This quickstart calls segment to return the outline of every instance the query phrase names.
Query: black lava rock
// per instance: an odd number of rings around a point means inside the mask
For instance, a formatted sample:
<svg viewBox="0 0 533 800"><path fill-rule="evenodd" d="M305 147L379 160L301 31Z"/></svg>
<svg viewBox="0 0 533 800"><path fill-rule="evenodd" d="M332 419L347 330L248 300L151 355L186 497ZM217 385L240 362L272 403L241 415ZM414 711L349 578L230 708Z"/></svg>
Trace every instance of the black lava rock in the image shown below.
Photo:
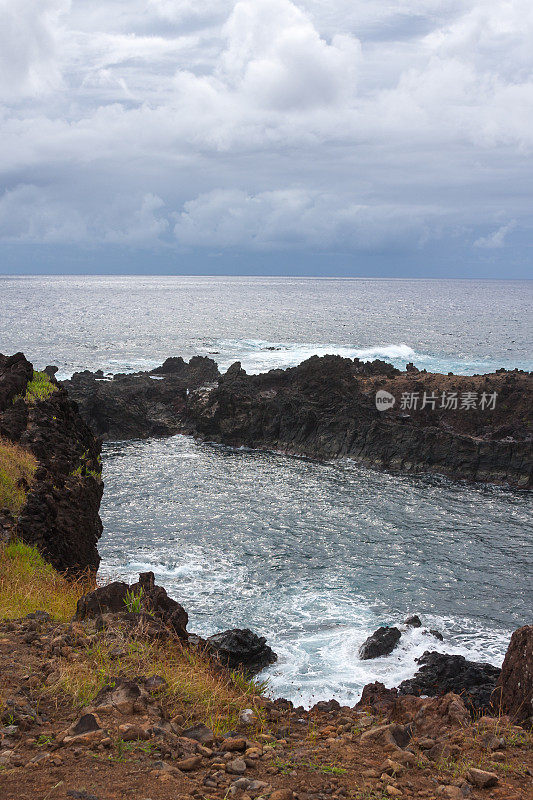
<svg viewBox="0 0 533 800"><path fill-rule="evenodd" d="M359 653L361 660L367 660L390 654L397 645L401 637L401 633L399 629L395 627L380 627L364 642L360 649Z"/></svg>
<svg viewBox="0 0 533 800"><path fill-rule="evenodd" d="M230 669L241 669L248 675L254 675L277 660L277 655L266 643L266 638L257 635L248 629L234 629L212 635L207 640L207 649L222 663Z"/></svg>
<svg viewBox="0 0 533 800"><path fill-rule="evenodd" d="M496 686L501 670L491 664L468 661L462 655L450 655L427 651L416 662L421 666L413 678L402 682L399 687L399 694L405 694L435 696L451 692L461 695L471 710L491 710L491 696Z"/></svg>

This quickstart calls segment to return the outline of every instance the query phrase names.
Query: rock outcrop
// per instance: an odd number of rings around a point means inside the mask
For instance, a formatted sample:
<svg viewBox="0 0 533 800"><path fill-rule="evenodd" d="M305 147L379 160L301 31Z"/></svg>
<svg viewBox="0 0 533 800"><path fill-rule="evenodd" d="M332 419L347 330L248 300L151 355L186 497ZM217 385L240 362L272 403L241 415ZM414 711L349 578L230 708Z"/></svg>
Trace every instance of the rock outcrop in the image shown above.
<svg viewBox="0 0 533 800"><path fill-rule="evenodd" d="M81 415L96 435L104 439L116 440L171 436L183 430L187 406L187 397L190 390L215 383L220 376L216 362L206 357L193 357L187 364L181 357L167 359L163 365L151 371L132 374L118 374L106 378L100 370L94 373L87 371L76 373L62 384L68 391L70 397L77 402Z"/></svg>
<svg viewBox="0 0 533 800"><path fill-rule="evenodd" d="M99 588L85 595L78 601L75 618L80 621L89 618L101 617L107 614L123 614L126 622L146 621L153 628L153 623L159 623L155 630L156 633L162 633L166 630L171 631L184 641L188 639L187 627L188 615L184 608L175 600L169 597L163 587L156 585L153 571L139 574L139 581L131 585L118 581ZM125 619L129 611L131 618Z"/></svg>
<svg viewBox="0 0 533 800"><path fill-rule="evenodd" d="M416 662L421 666L414 677L401 683L398 689L399 695L432 696L442 695L452 692L461 696L470 709L477 711L491 711L493 694L500 676L501 669L489 664L468 661L462 655L451 655L426 651Z"/></svg>
<svg viewBox="0 0 533 800"><path fill-rule="evenodd" d="M1 515L1 527L10 535L15 535L38 549L46 560L61 572L75 573L97 569L99 562L97 542L102 532L99 510L103 489L100 460L100 444L81 417L65 391L51 378L41 373L36 375L31 364L21 352L9 357L0 355L0 439L14 444L36 457L36 468L31 479L24 485L25 501L20 510L8 512L5 508ZM33 394L35 381L41 382Z"/></svg>
<svg viewBox="0 0 533 800"><path fill-rule="evenodd" d="M295 368L248 376L239 363L230 367L214 390L193 392L187 407L189 425L204 439L230 445L272 449L297 455L323 459L349 457L361 463L393 471L436 472L455 478L508 484L520 489L532 486L532 453L531 420L533 404L533 382L530 374L517 371L478 376L448 376L411 371L401 372L379 362L368 364L336 356L311 357ZM386 392L395 403L380 412L375 405L377 391ZM443 393L450 407L441 407Z"/></svg>
<svg viewBox="0 0 533 800"><path fill-rule="evenodd" d="M361 659L366 660L388 655L392 652L399 642L401 637L401 631L395 627L380 627L370 636L366 640L361 647L359 653Z"/></svg>
<svg viewBox="0 0 533 800"><path fill-rule="evenodd" d="M526 725L533 726L533 625L527 625L520 628L513 633L503 664L497 688L494 694L493 702L497 710L508 715L515 721Z"/></svg>
<svg viewBox="0 0 533 800"><path fill-rule="evenodd" d="M533 382L529 373L501 370L491 375L461 376L430 374L412 367L403 373L384 361L365 362L335 356L313 357L296 367L249 376L237 361L220 377L216 363L208 358L193 357L188 364L179 358L171 358L153 371L107 378L101 373L79 372L63 384L78 403L81 414L96 434L108 439L126 439L189 433L205 440L235 446L263 448L319 459L348 457L367 465L392 471L435 472L457 478L506 484L522 489L532 486L532 432ZM384 410L377 410L376 392L385 393L389 398Z"/></svg>
<svg viewBox="0 0 533 800"><path fill-rule="evenodd" d="M266 638L258 635L247 629L233 629L209 636L206 641L207 650L219 660L223 665L232 670L241 669L249 676L256 674L277 660L277 656L274 652L266 643Z"/></svg>

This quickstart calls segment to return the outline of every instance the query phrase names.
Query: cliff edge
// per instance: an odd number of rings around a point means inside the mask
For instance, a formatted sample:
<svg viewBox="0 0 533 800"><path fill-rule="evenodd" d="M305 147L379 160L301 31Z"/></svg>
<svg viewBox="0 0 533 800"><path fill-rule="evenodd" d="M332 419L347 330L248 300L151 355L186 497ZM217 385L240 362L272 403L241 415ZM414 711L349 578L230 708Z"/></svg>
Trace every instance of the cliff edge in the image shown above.
<svg viewBox="0 0 533 800"><path fill-rule="evenodd" d="M99 560L97 542L102 532L99 508L103 490L100 459L100 443L82 419L75 404L70 401L66 391L45 373L37 372L21 352L9 357L0 354L0 535L5 540L16 537L37 548L44 558L60 572L75 574L86 570L97 571Z"/></svg>

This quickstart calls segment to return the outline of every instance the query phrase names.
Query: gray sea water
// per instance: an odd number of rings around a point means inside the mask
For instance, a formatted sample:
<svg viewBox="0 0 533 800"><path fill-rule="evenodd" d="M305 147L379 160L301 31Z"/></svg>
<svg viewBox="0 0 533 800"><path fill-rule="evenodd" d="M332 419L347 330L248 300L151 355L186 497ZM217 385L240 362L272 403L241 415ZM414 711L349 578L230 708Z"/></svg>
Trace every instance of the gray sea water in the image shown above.
<svg viewBox="0 0 533 800"><path fill-rule="evenodd" d="M104 445L104 535L100 544L102 577L130 577L149 568L190 613L190 629L206 634L229 627L247 626L267 636L280 658L266 673L272 693L307 703L332 696L353 703L366 682L378 679L392 686L415 671L414 658L429 648L500 664L512 629L531 620L533 556L530 495L494 487L472 486L434 477L389 476L346 462L317 463L279 455L218 447L180 437ZM223 369L238 359L249 372L296 364L313 353L338 353L352 357L383 358L403 368L408 360L428 370L471 374L501 367L531 369L532 285L528 282L160 277L1 277L0 353L23 350L38 368L52 362L60 367L60 377L84 368L123 371L151 368L170 355L212 354ZM446 639L441 644L420 630L406 633L398 650L387 658L361 663L356 650L378 624L391 624L416 611L428 627L440 629Z"/></svg>

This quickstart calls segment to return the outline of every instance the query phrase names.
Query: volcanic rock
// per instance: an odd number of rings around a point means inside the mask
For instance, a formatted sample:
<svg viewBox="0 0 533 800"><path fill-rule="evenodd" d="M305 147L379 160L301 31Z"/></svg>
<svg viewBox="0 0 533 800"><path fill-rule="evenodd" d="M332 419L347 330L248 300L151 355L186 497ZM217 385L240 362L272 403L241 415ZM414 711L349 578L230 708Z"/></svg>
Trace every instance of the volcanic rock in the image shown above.
<svg viewBox="0 0 533 800"><path fill-rule="evenodd" d="M155 623L158 630L163 626L173 631L183 640L187 640L188 636L186 629L188 622L188 615L184 608L176 601L169 597L165 589L155 584L155 578L152 572L140 573L138 582L130 586L122 582L115 582L99 588L85 595L78 600L75 618L79 620L109 613L114 614L119 613L124 614L127 608L128 602L138 601L140 607L139 614L151 627ZM135 622L136 614L130 612L131 617Z"/></svg>
<svg viewBox="0 0 533 800"><path fill-rule="evenodd" d="M228 445L271 449L306 457L324 459L347 457L359 462L392 471L437 472L451 477L510 484L519 488L527 488L533 484L531 428L533 401L533 382L530 374L518 371L478 376L448 376L411 371L400 372L384 362L363 363L338 356L314 356L296 367L248 376L238 361L220 378L217 387L209 391L192 391L187 404L187 424L193 433L203 439ZM475 409L442 409L437 402L422 404L423 397L441 397L443 392L455 393L472 392L478 398L497 395L494 409L477 404ZM385 390L397 400L386 412L377 410L375 399L377 390ZM401 397L416 397L416 407L402 408Z"/></svg>
<svg viewBox="0 0 533 800"><path fill-rule="evenodd" d="M99 457L101 445L80 416L76 407L52 377L50 381L52 390L48 397L26 399L28 383L33 379L33 366L20 352L9 358L0 354L0 436L31 452L38 462L31 483L27 487L25 503L16 519L3 512L0 521L0 531L4 539L14 535L38 549L46 560L61 572L76 573L97 569L100 560L97 550L97 542L102 532L99 510L103 489Z"/></svg>
<svg viewBox="0 0 533 800"><path fill-rule="evenodd" d="M501 670L489 664L467 661L462 655L450 655L426 651L416 662L421 666L413 678L402 682L398 689L400 695L421 695L434 696L452 692L462 696L466 704L473 710L490 709L492 695L496 686Z"/></svg>
<svg viewBox="0 0 533 800"><path fill-rule="evenodd" d="M520 628L513 633L503 664L496 692L494 694L493 702L497 710L509 715L514 721L524 724L533 724L533 625L528 625Z"/></svg>
<svg viewBox="0 0 533 800"><path fill-rule="evenodd" d="M395 627L380 627L369 637L366 640L361 647L359 653L361 660L367 660L390 654L397 645L401 637L401 631Z"/></svg>
<svg viewBox="0 0 533 800"><path fill-rule="evenodd" d="M156 436L172 436L184 428L187 406L188 391L216 382L219 377L218 367L212 359L197 356L186 362L180 357L167 359L163 365L151 371L131 374L117 374L111 379L103 379L103 373L86 371L74 374L71 379L62 383L68 391L71 398L77 402L81 414L94 433L104 439L118 440Z"/></svg>
<svg viewBox="0 0 533 800"><path fill-rule="evenodd" d="M234 629L212 635L206 640L207 650L229 669L242 669L247 675L253 675L260 671L277 660L277 655L266 643L266 638L257 635L248 629Z"/></svg>

